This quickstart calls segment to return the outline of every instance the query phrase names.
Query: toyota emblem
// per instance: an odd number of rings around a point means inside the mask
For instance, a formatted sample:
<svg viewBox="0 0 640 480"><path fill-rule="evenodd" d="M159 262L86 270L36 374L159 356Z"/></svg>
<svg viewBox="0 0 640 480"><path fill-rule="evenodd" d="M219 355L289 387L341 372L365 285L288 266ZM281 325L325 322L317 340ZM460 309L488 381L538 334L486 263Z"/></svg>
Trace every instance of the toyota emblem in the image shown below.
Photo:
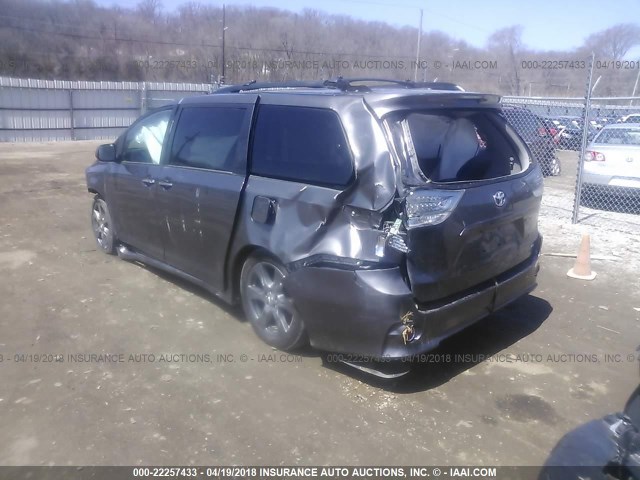
<svg viewBox="0 0 640 480"><path fill-rule="evenodd" d="M500 207L504 206L506 202L506 194L502 191L497 191L493 196L494 201L497 206Z"/></svg>

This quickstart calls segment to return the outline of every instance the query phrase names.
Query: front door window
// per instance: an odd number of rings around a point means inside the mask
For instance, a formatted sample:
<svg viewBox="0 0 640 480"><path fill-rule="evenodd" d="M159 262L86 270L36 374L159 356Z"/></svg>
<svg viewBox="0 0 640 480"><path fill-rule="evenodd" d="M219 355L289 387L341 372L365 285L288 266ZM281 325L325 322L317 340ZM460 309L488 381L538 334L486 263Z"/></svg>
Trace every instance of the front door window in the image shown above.
<svg viewBox="0 0 640 480"><path fill-rule="evenodd" d="M171 114L171 110L164 110L150 115L131 128L126 137L122 160L126 161L142 163L159 164L167 128Z"/></svg>

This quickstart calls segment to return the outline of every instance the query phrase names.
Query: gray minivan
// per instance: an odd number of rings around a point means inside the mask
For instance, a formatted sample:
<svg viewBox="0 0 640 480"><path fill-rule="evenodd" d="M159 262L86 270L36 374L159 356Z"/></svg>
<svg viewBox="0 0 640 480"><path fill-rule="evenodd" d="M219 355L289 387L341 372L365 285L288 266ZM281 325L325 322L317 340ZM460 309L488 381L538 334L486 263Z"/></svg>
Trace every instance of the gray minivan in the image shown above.
<svg viewBox="0 0 640 480"><path fill-rule="evenodd" d="M504 120L497 96L452 90L438 90L403 82L338 80L314 83L256 84L225 88L214 94L187 98L143 115L112 144L101 145L96 152L97 161L86 170L88 190L94 194L91 219L97 242L103 251L158 267L194 282L228 302L240 301L256 333L268 344L287 351L308 342L316 349L375 359L406 358L435 348L440 341L531 291L535 287L541 241L537 223L543 185L542 174L524 142Z"/></svg>

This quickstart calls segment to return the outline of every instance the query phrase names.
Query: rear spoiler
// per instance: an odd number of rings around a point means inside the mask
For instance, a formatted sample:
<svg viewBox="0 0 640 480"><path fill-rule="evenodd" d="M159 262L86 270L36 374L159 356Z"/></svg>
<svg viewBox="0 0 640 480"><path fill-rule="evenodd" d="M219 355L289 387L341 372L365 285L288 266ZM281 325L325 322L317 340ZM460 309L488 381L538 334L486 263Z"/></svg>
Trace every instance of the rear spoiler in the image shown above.
<svg viewBox="0 0 640 480"><path fill-rule="evenodd" d="M377 94L373 94L365 95L365 101L380 119L392 112L411 110L449 108L476 108L501 109L500 95L462 92L444 91L436 91L430 90L408 95L405 93L396 95L390 94L385 95Z"/></svg>

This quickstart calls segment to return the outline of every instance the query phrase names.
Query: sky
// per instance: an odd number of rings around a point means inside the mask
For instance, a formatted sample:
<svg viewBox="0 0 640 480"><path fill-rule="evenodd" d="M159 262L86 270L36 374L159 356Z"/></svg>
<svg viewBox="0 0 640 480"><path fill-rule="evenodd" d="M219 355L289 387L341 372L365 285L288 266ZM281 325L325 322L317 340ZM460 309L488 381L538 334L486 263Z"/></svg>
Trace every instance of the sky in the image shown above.
<svg viewBox="0 0 640 480"><path fill-rule="evenodd" d="M518 24L523 26L523 41L528 47L540 50L566 50L580 46L588 35L619 23L635 22L640 24L640 0L563 0L559 2L540 0L529 0L523 3L516 0L443 0L435 1L401 0L398 4L390 0L291 0L227 0L223 1L195 0L202 4L252 5L258 7L274 7L297 12L310 8L333 14L344 14L361 20L382 21L395 26L409 25L417 27L419 23L420 9L424 10L423 31L440 30L455 38L462 39L475 46L484 46L489 35L497 29ZM125 7L137 3L136 0L96 0L103 6L118 5ZM170 11L189 0L161 0L164 11ZM640 46L633 49L626 58L640 58Z"/></svg>

